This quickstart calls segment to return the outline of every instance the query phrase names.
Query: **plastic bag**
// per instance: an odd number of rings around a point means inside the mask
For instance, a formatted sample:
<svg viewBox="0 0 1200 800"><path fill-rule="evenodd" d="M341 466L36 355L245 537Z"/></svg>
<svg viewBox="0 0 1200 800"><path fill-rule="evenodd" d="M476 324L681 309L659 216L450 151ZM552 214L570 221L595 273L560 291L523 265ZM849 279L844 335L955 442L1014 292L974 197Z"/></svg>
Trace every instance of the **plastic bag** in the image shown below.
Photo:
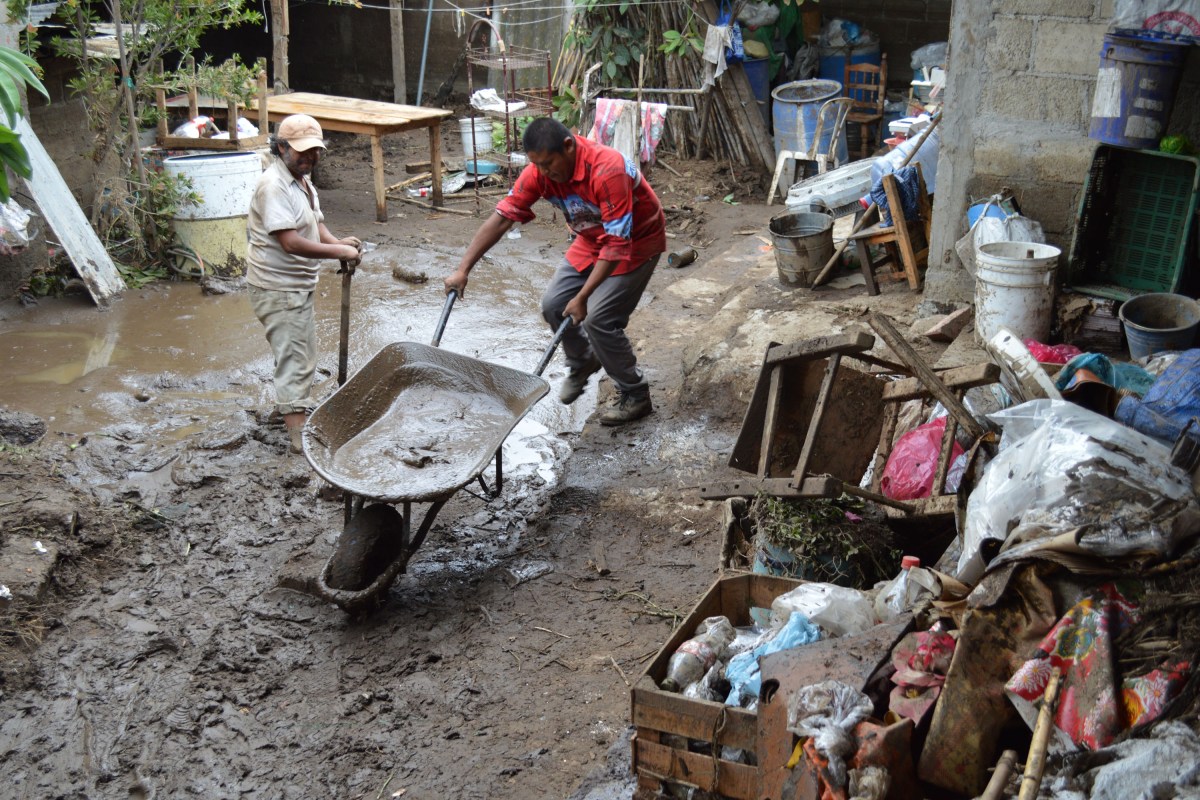
<svg viewBox="0 0 1200 800"><path fill-rule="evenodd" d="M1170 449L1135 430L1067 401L1034 400L990 416L1004 431L999 454L987 466L969 498L963 530L963 549L958 566L958 580L975 584L989 565L983 553L998 550L991 566L1027 557L1043 548L1060 547L1067 555L1126 560L1126 569L1173 554L1179 544L1200 531L1200 514L1189 476L1169 465Z"/></svg>
<svg viewBox="0 0 1200 800"><path fill-rule="evenodd" d="M945 416L920 426L901 437L894 447L886 463L881 481L881 490L888 497L898 500L910 500L930 497L941 447L941 441L946 425ZM952 452L952 460L958 459L965 451L955 442ZM946 489L951 490L949 478Z"/></svg>
<svg viewBox="0 0 1200 800"><path fill-rule="evenodd" d="M0 255L14 255L24 250L37 235L36 216L21 206L15 199L10 197L8 201L0 206Z"/></svg>
<svg viewBox="0 0 1200 800"><path fill-rule="evenodd" d="M761 2L748 2L739 13L737 21L752 29L773 24L779 19L780 9L765 0Z"/></svg>
<svg viewBox="0 0 1200 800"><path fill-rule="evenodd" d="M955 250L964 267L973 277L976 273L976 251L982 245L997 242L1017 241L1044 244L1046 240L1041 224L1020 214L1009 214L999 218L989 215L987 208L1001 203L1002 195L996 194L989 199L979 217L967 233L956 242Z"/></svg>
<svg viewBox="0 0 1200 800"><path fill-rule="evenodd" d="M829 773L837 786L845 786L847 782L845 758L853 754L855 748L852 733L854 726L868 717L873 709L873 703L865 694L839 681L831 680L805 687L794 694L788 704L788 730L798 736L813 737L813 743L818 752L827 758Z"/></svg>
<svg viewBox="0 0 1200 800"><path fill-rule="evenodd" d="M172 135L176 137L197 138L210 137L219 132L212 118L204 115L200 115L180 125L174 130Z"/></svg>
<svg viewBox="0 0 1200 800"><path fill-rule="evenodd" d="M1200 0L1116 0L1110 30L1125 30L1136 31L1149 37L1189 42L1193 44L1200 44Z"/></svg>
<svg viewBox="0 0 1200 800"><path fill-rule="evenodd" d="M813 624L818 625L832 636L839 636L861 632L872 628L877 622L870 599L862 591L824 583L807 583L776 598L772 603L772 614L776 625L784 625L796 614L800 614Z"/></svg>
<svg viewBox="0 0 1200 800"><path fill-rule="evenodd" d="M1065 364L1083 352L1079 348L1069 344L1049 345L1043 344L1033 339L1026 339L1023 343L1038 362L1052 364Z"/></svg>
<svg viewBox="0 0 1200 800"><path fill-rule="evenodd" d="M769 639L752 650L738 655L731 659L724 673L732 688L726 700L727 705L756 708L761 682L761 674L758 659L764 655L789 649L820 640L820 630L802 615L794 613L782 628L772 632Z"/></svg>
<svg viewBox="0 0 1200 800"><path fill-rule="evenodd" d="M948 42L937 42L925 45L913 51L911 57L911 69L919 75L924 68L947 67L948 51Z"/></svg>
<svg viewBox="0 0 1200 800"><path fill-rule="evenodd" d="M732 20L731 13L727 0L722 0L719 13L715 22L716 26L728 26L730 33L730 43L725 52L725 57L727 64L744 61L744 48L741 27L737 22Z"/></svg>

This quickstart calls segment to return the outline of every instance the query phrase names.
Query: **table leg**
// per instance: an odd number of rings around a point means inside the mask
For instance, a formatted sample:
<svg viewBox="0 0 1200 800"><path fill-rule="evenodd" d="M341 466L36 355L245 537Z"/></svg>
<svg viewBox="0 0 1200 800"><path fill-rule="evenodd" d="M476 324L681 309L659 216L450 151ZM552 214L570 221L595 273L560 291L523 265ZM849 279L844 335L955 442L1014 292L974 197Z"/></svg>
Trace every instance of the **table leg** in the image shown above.
<svg viewBox="0 0 1200 800"><path fill-rule="evenodd" d="M443 197L441 173L440 138L440 121L435 120L429 128L430 146L430 158L432 186L432 207L443 207Z"/></svg>
<svg viewBox="0 0 1200 800"><path fill-rule="evenodd" d="M384 171L384 159L380 135L370 135L372 161L374 177L374 186L376 205L376 217L379 222L387 222L386 193Z"/></svg>

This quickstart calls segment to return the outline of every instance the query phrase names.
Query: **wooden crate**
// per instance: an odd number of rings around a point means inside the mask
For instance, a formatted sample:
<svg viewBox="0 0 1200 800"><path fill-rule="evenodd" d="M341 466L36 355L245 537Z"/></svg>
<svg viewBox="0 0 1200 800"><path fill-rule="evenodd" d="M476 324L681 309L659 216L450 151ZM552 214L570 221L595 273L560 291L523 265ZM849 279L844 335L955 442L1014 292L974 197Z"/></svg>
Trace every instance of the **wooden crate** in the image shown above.
<svg viewBox="0 0 1200 800"><path fill-rule="evenodd" d="M665 678L669 660L681 644L694 636L697 626L710 616L724 615L736 626L751 625L750 608L769 608L775 598L801 585L802 581L752 574L742 574L718 579L683 621L631 689L631 718L636 730L632 745L633 770L639 780L635 798L646 800L657 797L664 781L694 786L733 800L752 800L760 796L760 768L719 758L723 746L758 753L758 724L757 713L709 701L697 700L659 689L658 684ZM710 753L692 752L686 745L688 740L708 743Z"/></svg>

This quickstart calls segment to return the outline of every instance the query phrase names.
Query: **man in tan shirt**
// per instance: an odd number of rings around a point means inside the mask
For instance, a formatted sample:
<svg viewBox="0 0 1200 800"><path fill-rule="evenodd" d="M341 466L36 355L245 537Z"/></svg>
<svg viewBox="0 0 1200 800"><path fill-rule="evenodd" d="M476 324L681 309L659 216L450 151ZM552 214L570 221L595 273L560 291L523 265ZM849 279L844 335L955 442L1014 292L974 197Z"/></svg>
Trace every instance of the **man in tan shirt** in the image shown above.
<svg viewBox="0 0 1200 800"><path fill-rule="evenodd" d="M252 309L264 327L275 361L274 383L277 409L282 415L288 430L292 452L302 452L301 430L315 403L310 396L318 358L312 296L318 282L319 259L358 260L361 255L361 242L357 237L336 238L325 226L316 191L309 177L325 147L320 123L308 115L296 114L282 120L269 147L275 158L259 179L248 214L248 282Z"/></svg>

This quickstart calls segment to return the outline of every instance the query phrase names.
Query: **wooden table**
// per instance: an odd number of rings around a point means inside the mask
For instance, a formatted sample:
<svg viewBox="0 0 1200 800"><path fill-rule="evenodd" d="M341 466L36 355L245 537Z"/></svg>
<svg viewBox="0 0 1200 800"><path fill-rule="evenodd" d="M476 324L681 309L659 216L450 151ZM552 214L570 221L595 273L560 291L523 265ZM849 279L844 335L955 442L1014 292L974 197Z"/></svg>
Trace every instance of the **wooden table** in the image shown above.
<svg viewBox="0 0 1200 800"><path fill-rule="evenodd" d="M441 175L440 124L442 120L452 115L452 111L304 92L299 92L268 97L268 117L271 122L278 122L291 114L302 113L313 117L327 130L370 135L377 221L387 221L386 195L383 152L380 138L384 135L425 128L429 130L430 161L432 176L432 207L440 207L443 202Z"/></svg>

